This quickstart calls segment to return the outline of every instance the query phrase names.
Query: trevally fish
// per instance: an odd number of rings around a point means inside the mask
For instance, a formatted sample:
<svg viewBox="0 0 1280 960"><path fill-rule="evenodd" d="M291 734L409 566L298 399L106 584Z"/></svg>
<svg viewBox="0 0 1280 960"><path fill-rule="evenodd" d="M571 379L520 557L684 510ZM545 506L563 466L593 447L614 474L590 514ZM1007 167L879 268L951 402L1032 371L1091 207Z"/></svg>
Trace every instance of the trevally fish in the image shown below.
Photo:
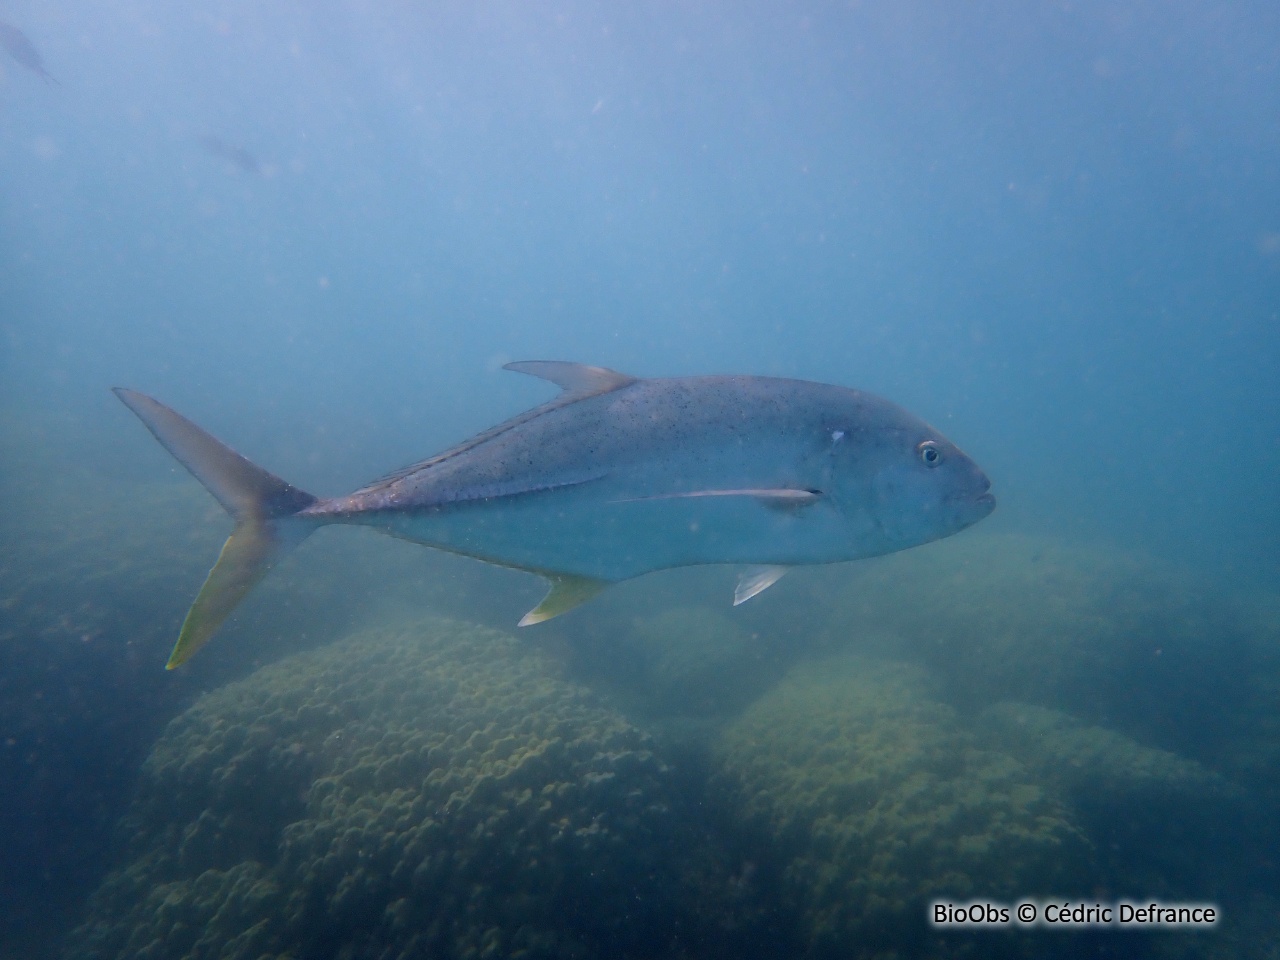
<svg viewBox="0 0 1280 960"><path fill-rule="evenodd" d="M368 525L400 538L543 576L551 585L546 597L519 622L520 626L540 623L580 605L613 583L665 568L704 564L747 564L735 592L735 605L770 587L790 566L830 563L886 554L949 536L985 518L996 506L988 478L976 464L937 431L895 404L869 393L822 383L754 376L708 376L643 380L600 367L554 361L507 363L508 369L546 379L563 389L558 397L426 460L383 477L344 497L316 498L253 464L174 411L141 393L117 387L117 395L233 516L234 529L186 617L167 667L176 668L205 643L267 570L322 524Z"/></svg>

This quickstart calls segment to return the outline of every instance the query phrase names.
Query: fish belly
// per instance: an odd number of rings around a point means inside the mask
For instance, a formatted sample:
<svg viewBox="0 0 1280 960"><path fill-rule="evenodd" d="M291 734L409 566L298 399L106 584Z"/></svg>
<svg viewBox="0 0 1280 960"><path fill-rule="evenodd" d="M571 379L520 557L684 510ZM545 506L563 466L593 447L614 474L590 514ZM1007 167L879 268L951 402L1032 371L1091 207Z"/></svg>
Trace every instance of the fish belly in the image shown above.
<svg viewBox="0 0 1280 960"><path fill-rule="evenodd" d="M584 500L570 496L543 495L478 501L361 518L364 522L402 538L498 564L540 572L559 572L615 582L659 569L697 564L737 563L794 565L832 562L862 557L838 512L824 502L795 507L767 503L752 495L652 500Z"/></svg>

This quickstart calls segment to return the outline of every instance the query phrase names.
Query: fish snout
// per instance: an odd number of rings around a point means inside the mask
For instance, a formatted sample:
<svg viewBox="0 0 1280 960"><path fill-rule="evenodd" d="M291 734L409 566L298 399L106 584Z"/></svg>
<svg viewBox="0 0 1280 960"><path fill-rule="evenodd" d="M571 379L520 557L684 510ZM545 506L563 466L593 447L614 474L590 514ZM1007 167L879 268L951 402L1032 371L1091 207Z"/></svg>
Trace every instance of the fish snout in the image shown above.
<svg viewBox="0 0 1280 960"><path fill-rule="evenodd" d="M992 513L996 506L996 498L991 491L991 481L981 469L970 462L968 473L960 489L947 498L953 509L962 528L974 524Z"/></svg>
<svg viewBox="0 0 1280 960"><path fill-rule="evenodd" d="M976 493L972 495L971 503L976 514L970 522L975 522L988 516L996 508L996 499L991 490L991 481L981 470L975 467L978 482L975 489Z"/></svg>

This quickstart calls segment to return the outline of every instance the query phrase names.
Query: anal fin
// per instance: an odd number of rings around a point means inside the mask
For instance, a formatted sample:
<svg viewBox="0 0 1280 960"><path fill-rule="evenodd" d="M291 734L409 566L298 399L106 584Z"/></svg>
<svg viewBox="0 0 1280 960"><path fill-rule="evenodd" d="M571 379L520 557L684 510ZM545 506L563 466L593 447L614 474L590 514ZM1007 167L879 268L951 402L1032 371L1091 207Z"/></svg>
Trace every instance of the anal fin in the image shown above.
<svg viewBox="0 0 1280 960"><path fill-rule="evenodd" d="M780 565L764 565L750 567L742 573L735 590L733 606L737 606L756 596L774 584L788 571L788 567Z"/></svg>
<svg viewBox="0 0 1280 960"><path fill-rule="evenodd" d="M522 627L541 623L567 612L591 599L607 587L609 583L605 581L568 574L543 574L550 582L550 588L543 600L520 620L518 625Z"/></svg>

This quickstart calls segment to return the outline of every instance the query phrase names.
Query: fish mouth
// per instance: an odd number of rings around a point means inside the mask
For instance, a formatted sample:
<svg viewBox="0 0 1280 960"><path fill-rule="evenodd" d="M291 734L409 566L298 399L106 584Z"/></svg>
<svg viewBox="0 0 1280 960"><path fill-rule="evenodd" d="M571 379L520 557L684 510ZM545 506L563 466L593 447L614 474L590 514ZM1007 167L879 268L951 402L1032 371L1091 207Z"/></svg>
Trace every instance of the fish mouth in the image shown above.
<svg viewBox="0 0 1280 960"><path fill-rule="evenodd" d="M996 506L996 499L994 495L988 491L972 499L973 510L976 515L976 519L981 519L991 514L994 510Z"/></svg>
<svg viewBox="0 0 1280 960"><path fill-rule="evenodd" d="M994 495L991 491L991 480L979 470L980 493L971 500L975 506L982 511L982 516L988 515L996 508L996 500Z"/></svg>
<svg viewBox="0 0 1280 960"><path fill-rule="evenodd" d="M946 502L960 506L970 505L982 508L988 513L996 507L996 497L990 492L989 483L982 488L983 492L975 495L971 492L965 492L952 495L946 498Z"/></svg>

